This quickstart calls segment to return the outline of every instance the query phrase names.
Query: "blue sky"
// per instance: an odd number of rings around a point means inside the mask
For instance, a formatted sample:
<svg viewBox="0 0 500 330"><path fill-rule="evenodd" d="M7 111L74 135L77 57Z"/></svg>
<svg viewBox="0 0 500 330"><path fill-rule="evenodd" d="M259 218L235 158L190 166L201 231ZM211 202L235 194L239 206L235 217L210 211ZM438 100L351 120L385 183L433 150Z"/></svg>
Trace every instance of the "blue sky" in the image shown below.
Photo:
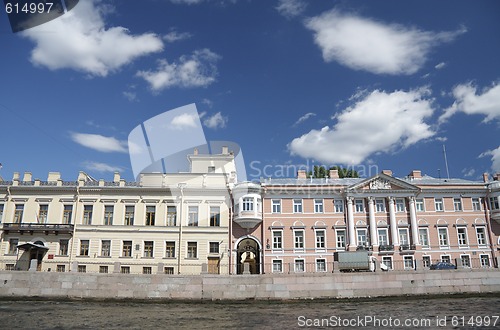
<svg viewBox="0 0 500 330"><path fill-rule="evenodd" d="M414 168L432 176L447 176L442 151L446 145L450 176L478 180L483 172L500 172L500 3L496 1L403 1L199 0L82 0L75 8L58 19L20 33L12 34L6 13L0 13L0 43L2 51L0 70L1 175L6 181L16 172L32 171L34 177L45 181L48 171L60 171L64 180L74 180L80 170L109 181L117 169L127 181L134 179L128 153L127 138L133 128L152 117L175 108L196 102L207 139L235 141L244 153L249 179L284 174L293 175L297 164L353 166L368 176L375 169L390 169L398 176L405 176ZM164 143L177 143L174 138Z"/></svg>

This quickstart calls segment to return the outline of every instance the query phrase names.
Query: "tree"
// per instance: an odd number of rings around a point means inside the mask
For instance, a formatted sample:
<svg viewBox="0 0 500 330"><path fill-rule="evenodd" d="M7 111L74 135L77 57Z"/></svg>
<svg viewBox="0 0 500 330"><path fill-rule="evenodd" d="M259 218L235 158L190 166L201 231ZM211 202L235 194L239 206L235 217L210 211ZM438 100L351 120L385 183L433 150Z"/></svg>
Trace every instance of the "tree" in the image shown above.
<svg viewBox="0 0 500 330"><path fill-rule="evenodd" d="M339 178L358 178L359 176L358 172L357 171L353 169L345 168L339 166L335 166L331 167L328 170L323 166L314 165L313 170L308 172L307 175L308 178L312 177L315 178L325 178L329 177L329 170L337 170L339 175Z"/></svg>

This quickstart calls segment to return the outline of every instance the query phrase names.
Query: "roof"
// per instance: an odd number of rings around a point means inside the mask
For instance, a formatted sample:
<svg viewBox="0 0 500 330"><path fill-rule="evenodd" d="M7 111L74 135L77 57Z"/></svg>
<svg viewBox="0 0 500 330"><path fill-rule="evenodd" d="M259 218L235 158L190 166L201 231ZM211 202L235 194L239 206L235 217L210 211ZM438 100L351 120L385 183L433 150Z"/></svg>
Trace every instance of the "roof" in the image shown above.
<svg viewBox="0 0 500 330"><path fill-rule="evenodd" d="M20 244L16 247L19 249L24 250L38 249L49 250L49 248L42 245L37 244L30 242L26 243Z"/></svg>

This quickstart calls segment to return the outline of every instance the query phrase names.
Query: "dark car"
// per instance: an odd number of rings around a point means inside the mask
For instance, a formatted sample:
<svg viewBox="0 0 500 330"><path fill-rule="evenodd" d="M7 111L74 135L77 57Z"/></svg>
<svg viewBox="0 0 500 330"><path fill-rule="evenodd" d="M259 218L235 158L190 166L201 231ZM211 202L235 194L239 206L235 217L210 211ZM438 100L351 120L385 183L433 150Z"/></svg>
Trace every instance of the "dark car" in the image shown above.
<svg viewBox="0 0 500 330"><path fill-rule="evenodd" d="M433 270L441 270L450 269L454 269L458 268L453 264L448 262L437 262L437 263L430 265L430 269Z"/></svg>

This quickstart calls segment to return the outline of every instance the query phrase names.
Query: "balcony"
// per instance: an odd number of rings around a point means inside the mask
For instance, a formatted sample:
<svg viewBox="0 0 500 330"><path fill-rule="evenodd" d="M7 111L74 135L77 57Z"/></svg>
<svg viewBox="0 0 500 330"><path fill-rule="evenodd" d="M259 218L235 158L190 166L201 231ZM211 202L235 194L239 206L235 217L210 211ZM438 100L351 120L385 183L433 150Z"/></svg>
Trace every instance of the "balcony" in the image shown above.
<svg viewBox="0 0 500 330"><path fill-rule="evenodd" d="M356 251L371 251L372 249L372 247L368 245L359 245L356 247Z"/></svg>
<svg viewBox="0 0 500 330"><path fill-rule="evenodd" d="M59 234L73 234L74 224L50 224L28 223L3 223L3 229L4 233L18 233L22 234L27 233L33 234L34 233L45 233L45 235L52 234L58 235Z"/></svg>
<svg viewBox="0 0 500 330"><path fill-rule="evenodd" d="M399 249L401 253L406 254L413 254L415 252L416 248L416 246L412 244L403 244L402 246L401 244Z"/></svg>
<svg viewBox="0 0 500 330"><path fill-rule="evenodd" d="M493 220L500 224L500 209L496 210L491 210L490 216L492 220Z"/></svg>
<svg viewBox="0 0 500 330"><path fill-rule="evenodd" d="M384 244L386 245L380 245L379 248L379 252L391 253L394 252L394 245Z"/></svg>
<svg viewBox="0 0 500 330"><path fill-rule="evenodd" d="M234 217L234 222L241 226L243 228L247 229L251 229L255 227L261 223L263 219L262 218L262 214L261 212L253 211L242 211L240 212L235 214Z"/></svg>

